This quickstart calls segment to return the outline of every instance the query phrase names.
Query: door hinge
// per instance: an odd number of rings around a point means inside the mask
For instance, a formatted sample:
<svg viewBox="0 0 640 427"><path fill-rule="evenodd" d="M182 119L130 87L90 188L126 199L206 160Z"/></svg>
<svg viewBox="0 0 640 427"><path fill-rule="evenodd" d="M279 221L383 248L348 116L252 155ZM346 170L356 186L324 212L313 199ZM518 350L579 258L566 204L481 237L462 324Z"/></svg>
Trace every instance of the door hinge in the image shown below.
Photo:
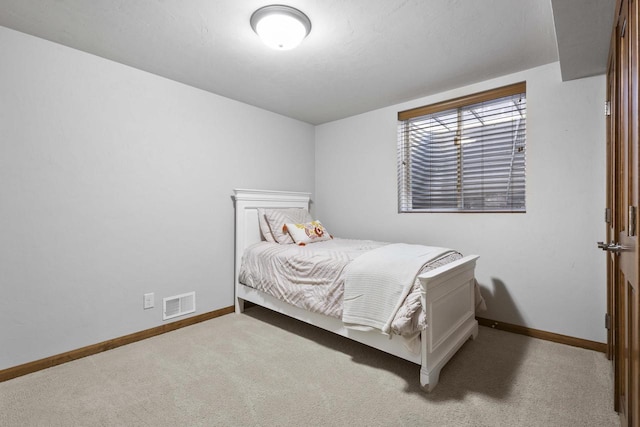
<svg viewBox="0 0 640 427"><path fill-rule="evenodd" d="M605 221L607 224L611 223L611 209L609 208L605 208Z"/></svg>
<svg viewBox="0 0 640 427"><path fill-rule="evenodd" d="M607 116L607 117L611 115L611 102L609 101L605 101L605 116Z"/></svg>
<svg viewBox="0 0 640 427"><path fill-rule="evenodd" d="M610 317L609 313L606 313L605 316L605 328L607 329L611 329L610 318Z"/></svg>
<svg viewBox="0 0 640 427"><path fill-rule="evenodd" d="M629 206L628 211L628 236L631 237L636 236L636 213L637 209L636 206Z"/></svg>

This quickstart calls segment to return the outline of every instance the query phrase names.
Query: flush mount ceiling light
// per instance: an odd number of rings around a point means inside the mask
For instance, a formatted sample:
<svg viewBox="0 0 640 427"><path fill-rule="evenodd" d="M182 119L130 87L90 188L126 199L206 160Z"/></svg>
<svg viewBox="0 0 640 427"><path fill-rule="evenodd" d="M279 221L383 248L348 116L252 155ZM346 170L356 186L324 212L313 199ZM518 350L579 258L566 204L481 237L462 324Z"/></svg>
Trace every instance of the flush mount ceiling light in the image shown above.
<svg viewBox="0 0 640 427"><path fill-rule="evenodd" d="M251 26L265 44L272 48L279 50L287 50L292 49L299 45L302 41L309 33L311 29L311 23L308 17L302 12L292 7L281 5L268 5L257 10L251 15L250 22Z"/></svg>

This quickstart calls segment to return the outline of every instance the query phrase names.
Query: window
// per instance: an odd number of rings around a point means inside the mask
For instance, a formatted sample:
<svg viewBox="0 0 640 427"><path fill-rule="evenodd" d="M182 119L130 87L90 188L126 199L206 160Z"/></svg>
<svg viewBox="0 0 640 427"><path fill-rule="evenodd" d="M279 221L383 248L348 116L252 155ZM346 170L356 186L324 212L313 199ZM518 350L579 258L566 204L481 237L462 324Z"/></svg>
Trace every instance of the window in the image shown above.
<svg viewBox="0 0 640 427"><path fill-rule="evenodd" d="M398 170L399 212L525 212L526 87L524 82L444 102L398 113Z"/></svg>

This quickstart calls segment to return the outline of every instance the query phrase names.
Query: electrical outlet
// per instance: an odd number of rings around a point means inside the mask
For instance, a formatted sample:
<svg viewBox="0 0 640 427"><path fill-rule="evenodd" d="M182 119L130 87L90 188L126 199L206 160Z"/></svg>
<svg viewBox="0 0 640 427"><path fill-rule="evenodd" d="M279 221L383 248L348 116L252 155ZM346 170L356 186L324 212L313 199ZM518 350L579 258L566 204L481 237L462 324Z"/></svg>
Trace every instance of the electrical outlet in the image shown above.
<svg viewBox="0 0 640 427"><path fill-rule="evenodd" d="M144 294L144 303L143 308L145 309L149 309L154 307L154 293L148 293Z"/></svg>

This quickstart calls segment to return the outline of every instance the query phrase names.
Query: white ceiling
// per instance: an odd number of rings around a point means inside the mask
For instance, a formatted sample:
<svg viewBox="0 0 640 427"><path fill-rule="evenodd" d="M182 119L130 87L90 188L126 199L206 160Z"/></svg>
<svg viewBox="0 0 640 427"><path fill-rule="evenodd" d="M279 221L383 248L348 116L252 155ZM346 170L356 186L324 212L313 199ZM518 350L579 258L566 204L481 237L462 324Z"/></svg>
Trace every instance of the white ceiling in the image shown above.
<svg viewBox="0 0 640 427"><path fill-rule="evenodd" d="M0 25L40 37L224 96L313 124L322 123L556 61L560 50L563 79L604 73L615 0L287 0L286 4L302 10L312 21L311 33L296 50L275 52L262 44L249 25L249 17L258 8L271 3L261 0L0 0Z"/></svg>

